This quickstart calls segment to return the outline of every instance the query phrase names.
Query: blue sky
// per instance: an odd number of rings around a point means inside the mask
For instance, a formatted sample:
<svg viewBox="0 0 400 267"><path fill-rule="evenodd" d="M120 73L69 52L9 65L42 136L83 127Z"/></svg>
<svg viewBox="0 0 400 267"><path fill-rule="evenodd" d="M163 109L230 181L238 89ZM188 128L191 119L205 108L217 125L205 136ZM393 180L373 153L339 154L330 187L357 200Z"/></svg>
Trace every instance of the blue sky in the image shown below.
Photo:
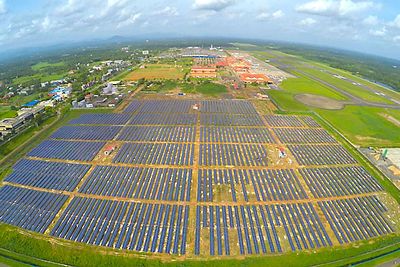
<svg viewBox="0 0 400 267"><path fill-rule="evenodd" d="M400 0L177 0L173 1L155 0L0 0L0 51L12 48L37 46L55 44L67 41L75 41L105 38L116 35L130 36L157 33L168 33L195 36L219 36L264 39L307 43L317 45L330 46L375 54L400 59Z"/></svg>

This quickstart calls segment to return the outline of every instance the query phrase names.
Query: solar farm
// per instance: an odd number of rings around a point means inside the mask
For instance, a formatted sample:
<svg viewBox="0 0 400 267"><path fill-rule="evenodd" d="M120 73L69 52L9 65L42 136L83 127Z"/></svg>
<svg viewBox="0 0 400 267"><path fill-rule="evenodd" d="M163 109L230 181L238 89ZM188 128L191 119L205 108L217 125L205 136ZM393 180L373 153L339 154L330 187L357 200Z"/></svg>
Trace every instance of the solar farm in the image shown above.
<svg viewBox="0 0 400 267"><path fill-rule="evenodd" d="M399 232L398 206L371 174L338 141L310 116L260 114L248 100L135 100L121 113L83 115L55 131L50 137L28 153L13 166L13 171L4 180L0 189L0 222L16 226L54 238L121 250L145 253L149 256L170 254L187 258L241 257L251 255L271 255L344 245L363 240L367 240Z"/></svg>

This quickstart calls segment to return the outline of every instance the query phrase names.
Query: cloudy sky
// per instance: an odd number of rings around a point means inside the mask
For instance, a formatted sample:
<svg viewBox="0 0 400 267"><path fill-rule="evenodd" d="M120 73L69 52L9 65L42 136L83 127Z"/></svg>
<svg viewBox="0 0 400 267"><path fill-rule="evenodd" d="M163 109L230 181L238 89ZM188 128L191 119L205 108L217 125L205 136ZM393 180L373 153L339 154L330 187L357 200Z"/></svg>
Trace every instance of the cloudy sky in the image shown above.
<svg viewBox="0 0 400 267"><path fill-rule="evenodd" d="M166 33L195 36L220 36L280 40L330 46L370 53L400 59L400 0L168 0L15 0L0 0L0 51L10 48L26 47L55 44L67 41L75 41L105 38L116 35L130 36L157 33Z"/></svg>

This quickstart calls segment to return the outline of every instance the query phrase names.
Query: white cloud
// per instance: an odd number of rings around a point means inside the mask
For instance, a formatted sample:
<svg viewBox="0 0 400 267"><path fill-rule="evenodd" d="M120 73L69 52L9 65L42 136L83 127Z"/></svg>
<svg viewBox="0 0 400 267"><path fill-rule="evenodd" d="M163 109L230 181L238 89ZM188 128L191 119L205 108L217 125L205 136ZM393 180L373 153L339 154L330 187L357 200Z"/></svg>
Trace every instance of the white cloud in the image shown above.
<svg viewBox="0 0 400 267"><path fill-rule="evenodd" d="M130 14L127 18L122 20L118 23L117 28L120 28L132 25L136 23L142 17L142 13L137 13L135 14Z"/></svg>
<svg viewBox="0 0 400 267"><path fill-rule="evenodd" d="M256 19L259 20L266 20L277 19L281 18L285 15L283 11L282 10L278 10L276 11L272 12L274 13L263 12L257 15Z"/></svg>
<svg viewBox="0 0 400 267"><path fill-rule="evenodd" d="M296 7L296 11L311 14L323 16L338 17L342 17L350 15L356 13L360 13L367 10L377 6L374 2L370 1L364 1L342 0L313 0L300 5Z"/></svg>
<svg viewBox="0 0 400 267"><path fill-rule="evenodd" d="M306 26L310 26L315 24L317 21L315 19L311 18L306 18L300 21L300 25Z"/></svg>
<svg viewBox="0 0 400 267"><path fill-rule="evenodd" d="M369 33L374 36L378 37L382 37L386 35L387 31L386 27L381 28L383 29L374 30L370 30Z"/></svg>
<svg viewBox="0 0 400 267"><path fill-rule="evenodd" d="M0 15L6 13L6 7L5 0L0 0Z"/></svg>
<svg viewBox="0 0 400 267"><path fill-rule="evenodd" d="M400 35L393 37L393 41L397 43L400 43Z"/></svg>
<svg viewBox="0 0 400 267"><path fill-rule="evenodd" d="M160 16L170 16L170 17L174 16L178 16L179 14L179 13L175 7L166 6L166 7L160 10L155 11L154 10L153 15Z"/></svg>
<svg viewBox="0 0 400 267"><path fill-rule="evenodd" d="M379 19L375 16L369 16L363 20L362 23L365 25L371 26L375 26L379 24Z"/></svg>
<svg viewBox="0 0 400 267"><path fill-rule="evenodd" d="M400 14L393 20L395 21L390 22L389 25L400 29Z"/></svg>
<svg viewBox="0 0 400 267"><path fill-rule="evenodd" d="M195 0L193 6L196 9L211 10L215 11L219 11L228 7L229 6L233 5L235 2L235 0Z"/></svg>
<svg viewBox="0 0 400 267"><path fill-rule="evenodd" d="M284 16L284 14L282 10L278 10L272 13L272 18L276 19L280 18Z"/></svg>

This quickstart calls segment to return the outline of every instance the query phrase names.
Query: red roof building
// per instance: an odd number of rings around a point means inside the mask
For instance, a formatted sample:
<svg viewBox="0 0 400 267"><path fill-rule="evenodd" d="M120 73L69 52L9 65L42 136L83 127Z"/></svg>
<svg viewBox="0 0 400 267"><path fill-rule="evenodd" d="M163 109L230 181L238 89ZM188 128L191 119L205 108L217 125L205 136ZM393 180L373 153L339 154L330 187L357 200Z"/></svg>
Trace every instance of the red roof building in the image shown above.
<svg viewBox="0 0 400 267"><path fill-rule="evenodd" d="M190 74L191 77L200 78L216 78L217 76L217 71L215 66L194 66L196 67L192 67Z"/></svg>
<svg viewBox="0 0 400 267"><path fill-rule="evenodd" d="M267 76L263 74L258 74L244 73L240 75L240 78L243 82L248 83L255 83L253 82L260 84L271 84L272 82L272 80L267 77Z"/></svg>

